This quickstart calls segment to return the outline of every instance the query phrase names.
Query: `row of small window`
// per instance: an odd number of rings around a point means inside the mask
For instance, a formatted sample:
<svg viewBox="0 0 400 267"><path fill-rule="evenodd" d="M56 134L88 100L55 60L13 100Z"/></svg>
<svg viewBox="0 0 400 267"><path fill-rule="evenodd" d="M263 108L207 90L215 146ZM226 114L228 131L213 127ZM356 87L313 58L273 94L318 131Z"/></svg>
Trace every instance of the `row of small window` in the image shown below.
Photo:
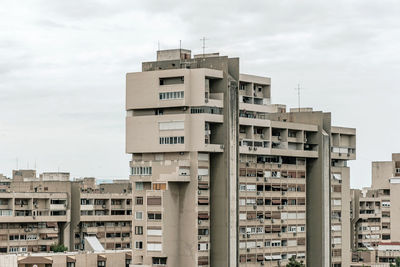
<svg viewBox="0 0 400 267"><path fill-rule="evenodd" d="M147 235L150 236L162 236L162 229L149 229L148 227L147 231ZM135 226L135 235L143 235L143 226Z"/></svg>
<svg viewBox="0 0 400 267"><path fill-rule="evenodd" d="M279 211L277 215L281 218L271 218L271 219L272 220L277 219L281 220L285 220L290 219L288 220L297 219L305 219L305 212L297 212L299 213L293 212L280 212L280 214L279 215ZM261 219L254 216L257 214L254 212L250 212L246 213L244 212L240 212L239 215L239 220L247 220L251 218L252 219ZM271 214L267 214L269 215L265 214L265 219L270 219L270 218L267 218L267 216L271 217Z"/></svg>
<svg viewBox="0 0 400 267"><path fill-rule="evenodd" d="M239 190L242 191L247 191L254 192L256 191L261 192L265 191L267 192L271 191L278 192L280 191L285 192L287 191L292 192L305 192L305 186L303 185L288 184L290 185L283 184L283 185L276 184L270 185L272 184L245 184L241 183L239 186Z"/></svg>
<svg viewBox="0 0 400 267"><path fill-rule="evenodd" d="M299 245L304 245L304 241L303 240L303 244L298 244L297 240L296 239L293 239L289 240L282 240L262 241L254 241L240 242L239 245L239 249L254 248L273 247L291 247Z"/></svg>
<svg viewBox="0 0 400 267"><path fill-rule="evenodd" d="M37 240L38 238L38 236L34 234L30 235L21 235L15 234L17 235L9 235L9 239L10 241L25 240Z"/></svg>
<svg viewBox="0 0 400 267"><path fill-rule="evenodd" d="M263 226L259 226L255 227L240 227L239 230L240 234L264 234L265 232L265 227ZM285 226L281 228L281 232L283 233L288 232L290 233L305 232L305 227L304 225L300 226L295 226L291 225L289 226Z"/></svg>
<svg viewBox="0 0 400 267"><path fill-rule="evenodd" d="M243 206L250 205L250 206L255 205L277 206L284 205L282 206L291 205L297 205L301 206L305 205L305 198L301 198L285 199L287 198L280 199L276 199L264 198L266 199L260 198L256 199L254 198L250 198L244 199L246 198L240 198L239 201L239 206Z"/></svg>
<svg viewBox="0 0 400 267"><path fill-rule="evenodd" d="M27 252L27 247L9 247L9 252L11 253L26 252Z"/></svg>
<svg viewBox="0 0 400 267"><path fill-rule="evenodd" d="M372 227L368 226L361 226L357 229L359 229L359 231L379 231L380 229L380 227L378 226L370 226Z"/></svg>
<svg viewBox="0 0 400 267"><path fill-rule="evenodd" d="M208 251L209 247L209 243L198 243L198 251Z"/></svg>
<svg viewBox="0 0 400 267"><path fill-rule="evenodd" d="M184 136L177 136L173 137L160 137L159 140L159 144L184 144Z"/></svg>
<svg viewBox="0 0 400 267"><path fill-rule="evenodd" d="M147 219L150 220L161 220L162 218L162 214L160 213L148 213ZM143 220L143 212L141 211L136 211L135 214L135 219L138 220Z"/></svg>
<svg viewBox="0 0 400 267"><path fill-rule="evenodd" d="M152 190L166 190L166 183L152 183ZM136 191L140 191L144 190L144 183L142 182L135 182L135 189Z"/></svg>
<svg viewBox="0 0 400 267"><path fill-rule="evenodd" d="M173 92L163 92L159 93L159 99L162 100L168 100L179 99L183 99L184 97L184 91L177 91Z"/></svg>
<svg viewBox="0 0 400 267"><path fill-rule="evenodd" d="M162 243L151 243L147 242L147 251L162 251ZM143 241L135 241L135 249L139 250L143 249Z"/></svg>
<svg viewBox="0 0 400 267"><path fill-rule="evenodd" d="M305 259L305 254L304 252L300 252L296 254L297 253L279 254L265 255L265 256L261 254L256 255L254 254L240 255L240 260L239 258L240 263L253 262L275 261L277 261L294 258L297 259Z"/></svg>
<svg viewBox="0 0 400 267"><path fill-rule="evenodd" d="M148 175L152 175L152 167L131 167L131 175L138 175L136 176L143 175L141 176Z"/></svg>

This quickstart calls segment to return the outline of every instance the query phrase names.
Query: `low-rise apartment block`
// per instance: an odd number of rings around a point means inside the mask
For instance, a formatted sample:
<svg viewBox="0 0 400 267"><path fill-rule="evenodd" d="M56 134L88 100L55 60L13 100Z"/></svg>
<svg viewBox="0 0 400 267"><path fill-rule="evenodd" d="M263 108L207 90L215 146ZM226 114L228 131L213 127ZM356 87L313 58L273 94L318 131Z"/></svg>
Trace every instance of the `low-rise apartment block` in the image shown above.
<svg viewBox="0 0 400 267"><path fill-rule="evenodd" d="M355 189L351 191L352 219L351 235L352 239L352 247L353 251L367 250L370 253L377 253L375 257L377 263L383 263L394 262L395 256L390 254L388 251L398 251L398 243L400 240L400 228L397 226L400 219L400 200L399 196L400 190L400 154L394 153L391 161L372 162L372 183L371 187L362 189ZM364 261L363 257L361 257L356 252L353 256L353 261Z"/></svg>
<svg viewBox="0 0 400 267"><path fill-rule="evenodd" d="M316 112L309 108L293 109L288 113L284 105L271 104L271 82L269 78L239 73L239 59L213 54L192 56L188 49L157 51L157 61L143 63L141 72L127 74L126 107L126 152L133 155L130 164L133 195L133 266L261 266L285 266L290 258L294 257L310 266L349 266L350 258L350 204L349 170L346 161L354 159L356 154L355 129L331 126L331 113Z"/></svg>
<svg viewBox="0 0 400 267"><path fill-rule="evenodd" d="M131 249L131 225L132 217L131 212L132 208L131 203L132 199L131 184L128 180L116 180L112 183L97 184L95 178L86 178L70 181L68 173L42 173L37 178L35 170L18 170L13 172L13 179L9 179L3 176L0 180L0 253L49 252L53 244L64 244L70 251L79 250L85 250L85 237L96 237L105 249L112 250Z"/></svg>

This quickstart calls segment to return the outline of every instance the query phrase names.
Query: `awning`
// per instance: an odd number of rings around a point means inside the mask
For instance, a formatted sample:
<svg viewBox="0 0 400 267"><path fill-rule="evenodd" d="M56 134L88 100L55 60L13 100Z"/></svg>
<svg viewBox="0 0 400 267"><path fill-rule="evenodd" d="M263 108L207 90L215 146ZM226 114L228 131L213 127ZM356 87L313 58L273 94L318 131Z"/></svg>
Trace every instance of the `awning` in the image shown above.
<svg viewBox="0 0 400 267"><path fill-rule="evenodd" d="M70 263L75 263L76 261L75 257L73 256L68 256L66 257L67 263L72 262Z"/></svg>
<svg viewBox="0 0 400 267"><path fill-rule="evenodd" d="M272 259L275 260L281 260L282 258L282 256L280 255L272 255Z"/></svg>
<svg viewBox="0 0 400 267"><path fill-rule="evenodd" d="M208 198L199 198L198 201L199 204L208 204L209 202Z"/></svg>
<svg viewBox="0 0 400 267"><path fill-rule="evenodd" d="M257 261L262 261L264 257L263 257L262 253L261 255L257 255Z"/></svg>
<svg viewBox="0 0 400 267"><path fill-rule="evenodd" d="M266 260L269 261L267 260L272 260L272 256L265 256L265 260Z"/></svg>
<svg viewBox="0 0 400 267"><path fill-rule="evenodd" d="M106 261L106 256L104 255L98 255L97 258L98 261Z"/></svg>
<svg viewBox="0 0 400 267"><path fill-rule="evenodd" d="M58 237L58 233L48 233L46 234L47 238L54 238Z"/></svg>
<svg viewBox="0 0 400 267"><path fill-rule="evenodd" d="M125 259L132 259L132 257L131 253L126 253L125 255Z"/></svg>
<svg viewBox="0 0 400 267"><path fill-rule="evenodd" d="M18 264L52 264L53 262L54 261L50 258L46 257L37 257L29 256L19 260L18 259Z"/></svg>
<svg viewBox="0 0 400 267"><path fill-rule="evenodd" d="M199 182L198 187L200 189L208 189L209 188L208 184L200 184Z"/></svg>
<svg viewBox="0 0 400 267"><path fill-rule="evenodd" d="M199 219L209 219L209 215L206 213L199 213L198 216Z"/></svg>
<svg viewBox="0 0 400 267"><path fill-rule="evenodd" d="M47 227L52 227L56 228L57 226L57 222L47 222Z"/></svg>

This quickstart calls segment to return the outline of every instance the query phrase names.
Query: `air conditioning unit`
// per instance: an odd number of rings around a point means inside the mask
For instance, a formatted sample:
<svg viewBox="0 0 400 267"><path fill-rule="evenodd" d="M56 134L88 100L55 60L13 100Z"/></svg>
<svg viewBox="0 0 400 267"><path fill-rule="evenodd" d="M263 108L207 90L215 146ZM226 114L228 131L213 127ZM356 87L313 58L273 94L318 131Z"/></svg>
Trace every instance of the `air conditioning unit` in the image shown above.
<svg viewBox="0 0 400 267"><path fill-rule="evenodd" d="M271 222L274 223L275 222L274 219L271 219Z"/></svg>
<svg viewBox="0 0 400 267"><path fill-rule="evenodd" d="M260 219L260 223L264 223L264 219Z"/></svg>
<svg viewBox="0 0 400 267"><path fill-rule="evenodd" d="M267 182L268 180L269 179L265 177L264 180L264 182Z"/></svg>
<svg viewBox="0 0 400 267"><path fill-rule="evenodd" d="M252 236L249 234L247 234L247 238L250 238Z"/></svg>
<svg viewBox="0 0 400 267"><path fill-rule="evenodd" d="M281 193L283 196L287 194L285 193L287 192L283 191Z"/></svg>
<svg viewBox="0 0 400 267"><path fill-rule="evenodd" d="M252 150L252 147L250 146L247 148L250 150Z"/></svg>
<svg viewBox="0 0 400 267"><path fill-rule="evenodd" d="M278 168L281 168L281 164L278 164Z"/></svg>
<svg viewBox="0 0 400 267"><path fill-rule="evenodd" d="M294 231L293 236L297 236L297 233L295 232Z"/></svg>
<svg viewBox="0 0 400 267"><path fill-rule="evenodd" d="M257 190L257 195L260 195L262 193L258 191Z"/></svg>
<svg viewBox="0 0 400 267"><path fill-rule="evenodd" d="M257 147L254 147L254 151L258 150L257 149Z"/></svg>
<svg viewBox="0 0 400 267"><path fill-rule="evenodd" d="M201 191L199 189L198 191L198 195L201 195Z"/></svg>
<svg viewBox="0 0 400 267"><path fill-rule="evenodd" d="M278 237L281 237L281 233L278 233Z"/></svg>
<svg viewBox="0 0 400 267"><path fill-rule="evenodd" d="M198 224L201 224L201 220L198 220Z"/></svg>
<svg viewBox="0 0 400 267"><path fill-rule="evenodd" d="M202 178L202 176L200 175L198 175L198 180L201 180Z"/></svg>
<svg viewBox="0 0 400 267"><path fill-rule="evenodd" d="M209 101L206 97L205 102L206 103L210 102Z"/></svg>
<svg viewBox="0 0 400 267"><path fill-rule="evenodd" d="M201 240L201 236L198 236L198 240Z"/></svg>
<svg viewBox="0 0 400 267"><path fill-rule="evenodd" d="M224 145L222 143L220 146L221 149L224 149Z"/></svg>
<svg viewBox="0 0 400 267"><path fill-rule="evenodd" d="M247 248L247 252L250 252L250 248Z"/></svg>
<svg viewBox="0 0 400 267"><path fill-rule="evenodd" d="M253 209L256 209L258 207L255 205L253 205Z"/></svg>
<svg viewBox="0 0 400 267"><path fill-rule="evenodd" d="M259 181L259 177L256 177L256 181Z"/></svg>
<svg viewBox="0 0 400 267"><path fill-rule="evenodd" d="M245 238L246 238L246 234L243 234L242 237Z"/></svg>
<svg viewBox="0 0 400 267"><path fill-rule="evenodd" d="M187 110L187 106L185 106L181 108L183 109L181 110L186 111Z"/></svg>
<svg viewBox="0 0 400 267"><path fill-rule="evenodd" d="M106 205L104 204L103 203L102 208L106 208Z"/></svg>
<svg viewBox="0 0 400 267"><path fill-rule="evenodd" d="M250 165L250 163L248 162L246 162L246 167L249 167Z"/></svg>
<svg viewBox="0 0 400 267"><path fill-rule="evenodd" d="M282 218L281 223L284 223L286 221L283 219Z"/></svg>
<svg viewBox="0 0 400 267"><path fill-rule="evenodd" d="M278 136L278 140L282 140L282 137L280 136Z"/></svg>
<svg viewBox="0 0 400 267"><path fill-rule="evenodd" d="M260 261L260 265L264 265L264 264L263 260L261 263Z"/></svg>
<svg viewBox="0 0 400 267"><path fill-rule="evenodd" d="M264 138L264 134L261 134L260 137L263 138Z"/></svg>

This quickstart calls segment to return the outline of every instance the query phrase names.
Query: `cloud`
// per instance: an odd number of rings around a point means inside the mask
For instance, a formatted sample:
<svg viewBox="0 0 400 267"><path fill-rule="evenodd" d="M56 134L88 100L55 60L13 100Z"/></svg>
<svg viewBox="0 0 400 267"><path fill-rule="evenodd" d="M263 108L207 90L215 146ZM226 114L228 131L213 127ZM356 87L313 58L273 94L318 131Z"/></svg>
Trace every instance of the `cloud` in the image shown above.
<svg viewBox="0 0 400 267"><path fill-rule="evenodd" d="M124 151L124 121L125 73L141 70L141 62L154 60L159 41L162 49L179 47L179 40L194 53L201 53L200 37L207 36L206 50L240 58L241 72L271 76L273 102L296 106L297 96L293 88L300 82L305 89L302 93L302 104L332 112L334 123L358 127L358 151L360 160L352 163L352 186L369 185L370 169L369 160L390 159L390 153L400 149L394 133L400 130L396 122L400 61L400 17L400 2L393 0L340 0L335 2L282 0L278 1L175 1L127 1L123 0L49 1L40 0L22 1L4 0L0 12L0 120L0 145L2 149L0 171L10 174L17 156L24 160L39 158L43 169L56 169L60 164L74 175L109 176L127 177L128 161ZM381 127L390 134L378 145L374 140L381 135Z"/></svg>

